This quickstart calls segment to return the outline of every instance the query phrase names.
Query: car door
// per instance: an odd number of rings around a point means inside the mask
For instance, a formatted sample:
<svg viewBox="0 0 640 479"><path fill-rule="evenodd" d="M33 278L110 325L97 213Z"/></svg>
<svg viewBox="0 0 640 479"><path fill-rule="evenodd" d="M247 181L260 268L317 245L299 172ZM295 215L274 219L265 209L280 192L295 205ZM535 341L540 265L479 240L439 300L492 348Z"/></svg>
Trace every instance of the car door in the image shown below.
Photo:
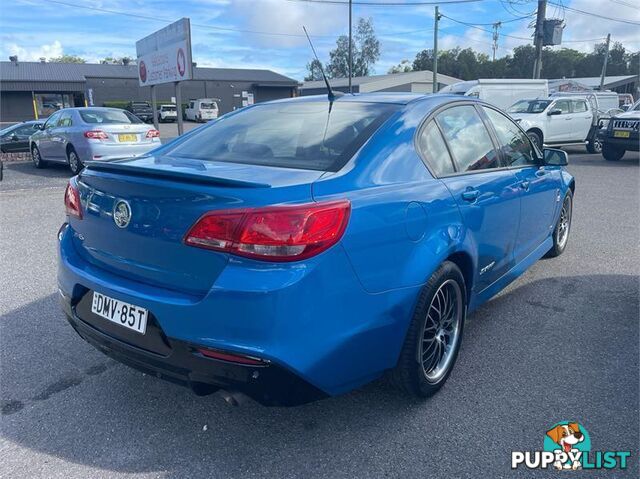
<svg viewBox="0 0 640 479"><path fill-rule="evenodd" d="M571 124L571 128L572 136L575 141L582 141L586 140L590 131L593 121L593 116L587 105L586 99L577 99L575 100L571 100L571 108L572 112L571 115L572 119Z"/></svg>
<svg viewBox="0 0 640 479"><path fill-rule="evenodd" d="M516 177L520 186L520 218L514 250L514 257L516 265L543 243L553 230L554 220L560 192L560 171L558 167L547 167L542 164L542 160L525 133L509 118L495 109L484 105L482 108L494 129L504 161Z"/></svg>
<svg viewBox="0 0 640 479"><path fill-rule="evenodd" d="M50 136L51 145L50 156L54 159L61 160L66 159L66 147L68 140L68 136L70 128L72 125L72 116L73 112L70 110L61 110L59 119L56 126L51 129Z"/></svg>
<svg viewBox="0 0 640 479"><path fill-rule="evenodd" d="M473 103L449 107L435 116L435 121L445 140L455 168L455 173L440 176L457 203L470 238L476 248L478 260L475 283L478 292L486 288L503 275L513 266L513 248L515 243L520 213L520 187L514 173L503 165L501 158L483 118Z"/></svg>
<svg viewBox="0 0 640 479"><path fill-rule="evenodd" d="M11 131L5 133L1 138L2 146L2 152L14 152L27 151L29 150L28 143L29 137L33 132L33 125L31 124L14 127Z"/></svg>
<svg viewBox="0 0 640 479"><path fill-rule="evenodd" d="M571 126L570 122L572 119L571 117L570 100L557 100L551 104L547 110L547 122L544 141L546 143L553 143L566 142L571 140Z"/></svg>
<svg viewBox="0 0 640 479"><path fill-rule="evenodd" d="M46 122L42 131L37 135L37 145L42 159L49 160L54 158L52 154L52 137L51 132L56 127L61 115L60 110L49 117Z"/></svg>

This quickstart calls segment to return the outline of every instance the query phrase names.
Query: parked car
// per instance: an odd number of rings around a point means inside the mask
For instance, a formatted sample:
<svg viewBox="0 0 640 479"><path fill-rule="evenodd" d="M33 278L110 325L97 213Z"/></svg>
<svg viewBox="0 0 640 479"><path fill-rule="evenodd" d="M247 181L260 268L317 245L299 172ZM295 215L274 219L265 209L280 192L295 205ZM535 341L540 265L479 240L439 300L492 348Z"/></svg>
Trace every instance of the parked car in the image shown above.
<svg viewBox="0 0 640 479"><path fill-rule="evenodd" d="M43 123L43 121L34 120L36 121L27 121L16 124L0 130L0 151L4 153L29 152L29 138L34 132L39 131L40 127Z"/></svg>
<svg viewBox="0 0 640 479"><path fill-rule="evenodd" d="M215 99L198 99L194 100L190 100L188 105L184 112L184 119L197 122L205 122L217 118L219 110Z"/></svg>
<svg viewBox="0 0 640 479"><path fill-rule="evenodd" d="M67 108L54 113L30 139L29 146L35 168L43 168L50 162L67 163L74 174L79 173L85 162L140 156L160 146L160 133L151 126L144 124L141 120L126 110L111 108L90 107L86 108Z"/></svg>
<svg viewBox="0 0 640 479"><path fill-rule="evenodd" d="M590 153L601 152L601 146L598 134L598 127L597 118L590 104L586 99L577 97L551 97L546 99L528 99L517 102L508 109L508 113L514 118L527 133L530 139L540 148L544 145L552 146L585 145Z"/></svg>
<svg viewBox="0 0 640 479"><path fill-rule="evenodd" d="M293 405L349 391L386 373L406 392L423 398L436 392L449 376L461 345L466 316L497 293L544 255L557 256L565 250L570 232L574 178L562 167L568 163L565 151L548 149L541 154L521 128L497 108L480 101L457 96L402 94L342 95L330 103L325 96L310 96L248 106L191 132L147 157L115 162L93 162L69 182L65 196L67 222L60 228L58 282L64 312L79 335L109 356L153 375L190 386L200 395L220 389L245 393L264 404Z"/></svg>
<svg viewBox="0 0 640 479"><path fill-rule="evenodd" d="M609 161L617 161L621 159L627 151L640 151L640 139L639 135L640 121L640 99L627 111L612 117L605 128L601 129L599 134L602 145L602 153L604 158Z"/></svg>
<svg viewBox="0 0 640 479"><path fill-rule="evenodd" d="M175 104L167 104L158 106L158 122L172 122L177 120L177 109Z"/></svg>
<svg viewBox="0 0 640 479"><path fill-rule="evenodd" d="M547 98L549 94L548 89L548 80L514 79L480 79L469 81L459 82L445 87L439 91L439 93L456 94L478 98L505 110L519 100L523 99L538 98Z"/></svg>
<svg viewBox="0 0 640 479"><path fill-rule="evenodd" d="M149 122L153 121L153 117L154 113L151 104L145 101L138 101L134 102L131 102L127 105L126 110L132 113L144 122Z"/></svg>

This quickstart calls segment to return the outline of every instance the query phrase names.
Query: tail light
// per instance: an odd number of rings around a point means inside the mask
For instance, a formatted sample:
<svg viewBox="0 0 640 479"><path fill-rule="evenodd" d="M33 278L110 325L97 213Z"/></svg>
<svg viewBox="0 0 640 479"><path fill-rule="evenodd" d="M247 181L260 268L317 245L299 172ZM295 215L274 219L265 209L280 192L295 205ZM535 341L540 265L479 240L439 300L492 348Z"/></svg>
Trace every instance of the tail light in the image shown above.
<svg viewBox="0 0 640 479"><path fill-rule="evenodd" d="M80 196L78 191L76 187L70 182L67 186L64 199L66 214L70 216L82 219L82 212L81 207Z"/></svg>
<svg viewBox="0 0 640 479"><path fill-rule="evenodd" d="M100 130L90 130L84 132L84 136L87 138L92 139L98 139L102 140L104 139L108 139L108 136L104 131Z"/></svg>
<svg viewBox="0 0 640 479"><path fill-rule="evenodd" d="M350 213L350 203L347 199L338 201L290 206L277 206L261 208L212 211L201 217L185 236L184 242L188 245L226 252L251 258L280 262L296 261L314 256L327 249L339 241L345 231Z"/></svg>
<svg viewBox="0 0 640 479"><path fill-rule="evenodd" d="M146 138L158 138L160 137L160 133L158 130L154 129L150 129L146 134Z"/></svg>

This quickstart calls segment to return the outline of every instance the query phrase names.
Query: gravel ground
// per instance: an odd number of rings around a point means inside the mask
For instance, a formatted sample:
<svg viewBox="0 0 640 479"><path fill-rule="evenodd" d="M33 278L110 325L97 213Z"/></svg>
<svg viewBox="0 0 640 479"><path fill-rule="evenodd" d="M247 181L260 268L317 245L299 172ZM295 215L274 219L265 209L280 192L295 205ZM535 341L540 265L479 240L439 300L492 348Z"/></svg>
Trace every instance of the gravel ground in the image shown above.
<svg viewBox="0 0 640 479"><path fill-rule="evenodd" d="M217 396L197 397L187 390L141 374L112 361L82 341L66 323L56 298L56 231L64 219L62 195L69 173L64 166L35 171L28 163L8 164L0 188L0 379L2 406L0 421L0 478L51 478L328 477L529 477L543 473L510 469L511 450L541 450L545 431L559 420L577 420L589 431L594 450L631 450L630 470L591 473L588 477L638 477L639 411L639 329L638 270L639 157L634 153L617 163L607 163L599 156L573 152L569 169L577 178L573 229L567 251L557 259L540 261L512 285L469 318L458 363L446 386L431 401L412 401L379 381L346 395L295 408L266 408L250 403L234 409Z"/></svg>

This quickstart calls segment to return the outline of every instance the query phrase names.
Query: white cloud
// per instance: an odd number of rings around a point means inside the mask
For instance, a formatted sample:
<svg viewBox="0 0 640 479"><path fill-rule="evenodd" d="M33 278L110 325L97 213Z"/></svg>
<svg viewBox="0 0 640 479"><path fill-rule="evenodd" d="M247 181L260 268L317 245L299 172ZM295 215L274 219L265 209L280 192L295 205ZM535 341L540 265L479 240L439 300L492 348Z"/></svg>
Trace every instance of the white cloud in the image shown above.
<svg viewBox="0 0 640 479"><path fill-rule="evenodd" d="M60 41L56 40L53 43L41 45L36 47L24 47L14 43L5 44L5 49L11 55L17 55L21 61L36 61L43 57L48 59L52 57L60 57L63 53L63 47Z"/></svg>

